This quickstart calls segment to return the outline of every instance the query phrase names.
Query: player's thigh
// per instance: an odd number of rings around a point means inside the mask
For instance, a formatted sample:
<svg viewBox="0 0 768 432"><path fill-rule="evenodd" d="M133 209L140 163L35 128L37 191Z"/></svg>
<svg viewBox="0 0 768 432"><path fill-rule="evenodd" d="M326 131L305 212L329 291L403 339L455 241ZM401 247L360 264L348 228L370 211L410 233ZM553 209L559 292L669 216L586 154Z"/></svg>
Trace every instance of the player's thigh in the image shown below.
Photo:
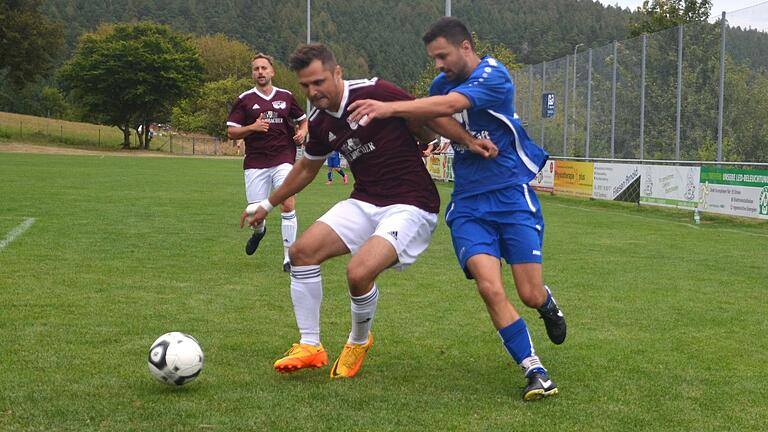
<svg viewBox="0 0 768 432"><path fill-rule="evenodd" d="M246 198L249 204L258 202L268 198L272 188L272 174L269 169L246 169L244 172Z"/></svg>
<svg viewBox="0 0 768 432"><path fill-rule="evenodd" d="M272 190L279 188L283 183L288 174L294 166L285 162L275 167L270 168ZM281 203L283 213L284 212L288 212L295 209L295 197L291 196Z"/></svg>
<svg viewBox="0 0 768 432"><path fill-rule="evenodd" d="M359 249L356 254L352 257L347 266L347 275L351 293L354 297L366 294L377 276L385 270L398 263L398 256L396 251L390 242L382 237L374 235L369 238Z"/></svg>
<svg viewBox="0 0 768 432"><path fill-rule="evenodd" d="M342 240L330 226L323 222L318 221L314 223L294 242L289 251L291 263L295 266L319 264L331 258L349 253L349 250Z"/></svg>
<svg viewBox="0 0 768 432"><path fill-rule="evenodd" d="M403 270L415 262L417 258L429 245L438 220L438 214L430 213L412 205L397 204L380 208L374 216L377 223L374 235L383 239L390 243L396 254L397 260L393 267L398 270Z"/></svg>
<svg viewBox="0 0 768 432"><path fill-rule="evenodd" d="M494 257L498 260L501 256L497 228L495 224L470 214L462 215L450 214L447 220L451 233L451 238L455 253L461 267L465 272L466 276L471 279L474 278L470 270L467 266L468 260L474 256L482 254L488 255Z"/></svg>

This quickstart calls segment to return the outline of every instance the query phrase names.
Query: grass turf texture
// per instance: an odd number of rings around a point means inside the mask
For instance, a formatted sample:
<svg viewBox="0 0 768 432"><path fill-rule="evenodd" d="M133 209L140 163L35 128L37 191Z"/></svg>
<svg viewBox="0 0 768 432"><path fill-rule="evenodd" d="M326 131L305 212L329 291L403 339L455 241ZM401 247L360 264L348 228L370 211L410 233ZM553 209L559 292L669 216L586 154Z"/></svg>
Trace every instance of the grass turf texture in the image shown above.
<svg viewBox="0 0 768 432"><path fill-rule="evenodd" d="M569 337L563 346L552 346L535 311L521 308L505 269L507 288L529 325L537 351L562 391L558 397L534 403L521 402L522 377L501 345L480 299L455 263L447 227L440 222L429 250L406 273L386 272L378 279L381 295L374 329L376 341L356 379L330 382L327 368L284 376L274 373L270 364L297 339L287 276L281 269L280 218L270 216L270 231L254 257L242 252L249 233L236 225L245 201L239 160L0 154L0 239L30 216L37 222L0 253L0 431L41 430L286 430L301 424L312 430L763 430L768 413L768 388L765 384L768 224L704 216L701 226L690 225L691 213L541 195L546 220L545 275L569 321ZM153 381L145 363L150 343L161 334L173 330L188 332L200 341L207 359L199 380L179 389ZM349 304L344 281L345 257L324 264L325 297L322 314L323 341L333 363L349 331ZM348 196L351 186L325 186L325 171L296 200L302 231L336 201ZM439 184L444 208L452 186Z"/></svg>

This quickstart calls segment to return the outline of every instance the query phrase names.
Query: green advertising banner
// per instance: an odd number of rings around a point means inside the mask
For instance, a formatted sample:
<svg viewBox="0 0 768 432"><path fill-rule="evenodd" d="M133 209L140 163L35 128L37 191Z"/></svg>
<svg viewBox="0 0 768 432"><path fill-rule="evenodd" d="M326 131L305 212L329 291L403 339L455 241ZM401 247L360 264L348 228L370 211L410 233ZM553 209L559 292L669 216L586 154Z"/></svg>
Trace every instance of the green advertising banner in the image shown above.
<svg viewBox="0 0 768 432"><path fill-rule="evenodd" d="M700 210L710 212L738 216L764 219L768 219L768 171L764 170L727 169L702 167L700 175Z"/></svg>

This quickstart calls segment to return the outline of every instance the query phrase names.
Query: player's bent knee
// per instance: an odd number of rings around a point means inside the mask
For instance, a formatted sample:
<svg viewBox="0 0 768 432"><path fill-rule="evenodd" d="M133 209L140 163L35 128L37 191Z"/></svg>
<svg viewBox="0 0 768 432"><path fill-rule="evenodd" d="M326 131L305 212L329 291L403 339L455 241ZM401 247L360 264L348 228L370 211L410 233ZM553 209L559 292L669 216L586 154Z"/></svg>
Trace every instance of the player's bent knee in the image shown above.
<svg viewBox="0 0 768 432"><path fill-rule="evenodd" d="M320 263L311 247L305 242L300 240L292 244L289 250L289 257L290 261L293 266L319 265Z"/></svg>
<svg viewBox="0 0 768 432"><path fill-rule="evenodd" d="M488 282L478 282L477 287L479 293L483 299L487 304L498 304L503 302L507 302L507 298L503 286L494 283Z"/></svg>
<svg viewBox="0 0 768 432"><path fill-rule="evenodd" d="M347 278L350 288L357 291L361 290L365 291L370 287L374 280L374 276L366 269L359 266L347 265Z"/></svg>
<svg viewBox="0 0 768 432"><path fill-rule="evenodd" d="M537 308L541 306L546 300L546 292L543 288L543 286L539 289L534 286L522 286L524 287L519 287L518 292L519 297L524 304L529 307L533 308Z"/></svg>

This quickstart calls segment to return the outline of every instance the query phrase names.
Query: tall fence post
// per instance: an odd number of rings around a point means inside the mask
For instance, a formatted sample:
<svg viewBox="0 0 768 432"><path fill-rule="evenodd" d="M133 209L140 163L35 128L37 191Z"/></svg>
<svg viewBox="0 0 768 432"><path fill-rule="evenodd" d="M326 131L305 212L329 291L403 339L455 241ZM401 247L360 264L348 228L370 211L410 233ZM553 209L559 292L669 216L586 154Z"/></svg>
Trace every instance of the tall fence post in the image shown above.
<svg viewBox="0 0 768 432"><path fill-rule="evenodd" d="M611 159L615 158L615 127L616 101L617 79L618 50L617 49L618 45L617 41L613 41L613 56L612 79L612 91L611 114L611 124L610 153Z"/></svg>
<svg viewBox="0 0 768 432"><path fill-rule="evenodd" d="M570 55L566 55L565 79L564 80L564 106L562 111L563 113L563 150L562 155L567 157L568 115L569 89Z"/></svg>
<svg viewBox="0 0 768 432"><path fill-rule="evenodd" d="M675 143L675 160L680 160L680 140L681 118L681 108L682 86L682 72L683 50L683 24L678 27L678 51L677 74L677 83L676 106L676 120Z"/></svg>
<svg viewBox="0 0 768 432"><path fill-rule="evenodd" d="M529 125L531 125L532 115L531 108L532 110L532 105L533 83L533 65L529 65L529 85L528 100L527 115L526 119Z"/></svg>
<svg viewBox="0 0 768 432"><path fill-rule="evenodd" d="M546 60L542 64L542 79L541 96L538 100L542 100L541 98L546 90ZM545 148L545 119L543 115L541 115L541 140L540 144L542 148Z"/></svg>
<svg viewBox="0 0 768 432"><path fill-rule="evenodd" d="M644 139L645 117L645 98L646 94L645 90L646 84L646 76L647 42L647 35L643 33L642 38L641 74L641 89L640 112L640 140L639 159L644 160Z"/></svg>
<svg viewBox="0 0 768 432"><path fill-rule="evenodd" d="M98 128L98 146L101 147L101 130L102 129Z"/></svg>
<svg viewBox="0 0 768 432"><path fill-rule="evenodd" d="M590 153L590 140L591 118L591 107L592 85L592 68L593 50L590 48L588 52L588 77L587 102L586 125L586 134L585 153L585 157L589 159Z"/></svg>
<svg viewBox="0 0 768 432"><path fill-rule="evenodd" d="M196 154L195 153L195 138L196 137L192 136L192 155Z"/></svg>
<svg viewBox="0 0 768 432"><path fill-rule="evenodd" d="M721 39L720 62L719 92L718 111L718 125L717 148L717 163L722 161L723 124L724 112L724 91L725 69L726 28L726 12L723 10L721 21Z"/></svg>

